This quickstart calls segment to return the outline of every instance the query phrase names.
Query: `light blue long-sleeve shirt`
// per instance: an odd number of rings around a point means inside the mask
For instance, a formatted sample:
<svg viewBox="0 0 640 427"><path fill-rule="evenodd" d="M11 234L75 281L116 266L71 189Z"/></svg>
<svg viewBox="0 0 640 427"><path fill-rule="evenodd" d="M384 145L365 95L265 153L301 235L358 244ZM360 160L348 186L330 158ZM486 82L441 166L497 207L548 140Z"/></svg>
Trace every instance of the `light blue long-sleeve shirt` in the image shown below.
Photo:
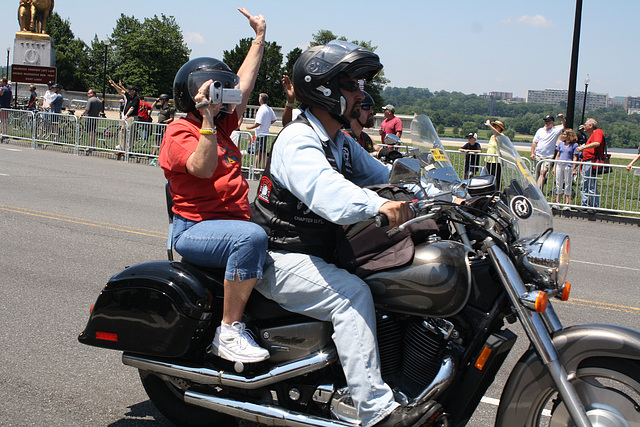
<svg viewBox="0 0 640 427"><path fill-rule="evenodd" d="M334 141L329 137L319 120L307 109L305 113L312 127L300 123L295 123L288 126L281 132L272 152L271 163L271 173L274 180L282 187L288 190L316 214L331 222L342 225L350 224L369 219L379 212L380 207L389 200L380 197L373 191L361 188L363 186L388 183L390 169L374 158L350 137L341 132L336 133ZM343 147L348 144L352 158L353 182L349 181L341 174L333 169L327 159L321 142L326 140L335 158L338 168L342 171L343 161Z"/></svg>

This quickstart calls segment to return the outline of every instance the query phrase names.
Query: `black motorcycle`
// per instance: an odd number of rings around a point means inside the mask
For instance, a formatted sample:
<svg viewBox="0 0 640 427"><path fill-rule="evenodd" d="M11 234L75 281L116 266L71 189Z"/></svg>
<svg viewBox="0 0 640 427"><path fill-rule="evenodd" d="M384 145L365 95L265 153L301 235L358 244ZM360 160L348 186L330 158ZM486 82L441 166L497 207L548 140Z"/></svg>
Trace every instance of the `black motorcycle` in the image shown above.
<svg viewBox="0 0 640 427"><path fill-rule="evenodd" d="M569 261L569 237L553 231L551 210L522 159L507 137L497 137L502 165L501 183L486 175L462 182L451 164L429 118L418 115L411 125L412 146L421 148L394 162L390 182L415 188L422 197L411 203L417 217L386 234L393 235L428 219L438 224L437 232L410 235L414 248L413 256L403 265L371 273L367 277L377 308L377 333L383 378L393 388L397 401L405 406L424 405L425 413L418 425L461 426L467 423L517 339L506 326L519 321L531 344L513 368L503 390L495 424L499 426L640 426L640 333L618 326L590 324L563 328L554 310L551 299L569 299L570 284L565 282ZM272 357L255 365L233 364L206 353L222 314L222 272L173 261L169 238L169 261L148 262L130 267L112 277L97 298L85 330L78 336L81 343L123 351L123 363L138 369L143 384L152 402L165 416L180 425L215 425L352 426L360 424L331 338L332 325L286 311L255 291L246 307L246 323ZM466 201L454 203L456 195Z"/></svg>

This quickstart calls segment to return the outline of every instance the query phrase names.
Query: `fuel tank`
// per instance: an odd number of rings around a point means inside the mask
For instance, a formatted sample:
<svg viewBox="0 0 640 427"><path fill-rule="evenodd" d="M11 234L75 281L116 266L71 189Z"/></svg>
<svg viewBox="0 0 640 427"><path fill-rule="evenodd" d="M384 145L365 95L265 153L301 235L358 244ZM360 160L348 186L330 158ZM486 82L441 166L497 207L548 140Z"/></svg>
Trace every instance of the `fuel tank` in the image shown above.
<svg viewBox="0 0 640 427"><path fill-rule="evenodd" d="M456 314L464 307L468 300L471 290L471 272L469 256L473 253L471 249L461 243L453 241L439 241L416 245L414 260L408 265L375 273L364 280L370 285L375 304L389 311L420 316L435 317L448 317Z"/></svg>

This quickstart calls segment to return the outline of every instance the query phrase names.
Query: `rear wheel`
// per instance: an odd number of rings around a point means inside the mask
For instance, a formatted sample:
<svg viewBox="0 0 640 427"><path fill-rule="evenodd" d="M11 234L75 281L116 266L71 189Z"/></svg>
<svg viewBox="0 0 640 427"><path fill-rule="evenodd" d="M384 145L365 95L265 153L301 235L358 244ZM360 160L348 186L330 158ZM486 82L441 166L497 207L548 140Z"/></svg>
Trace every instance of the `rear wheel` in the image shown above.
<svg viewBox="0 0 640 427"><path fill-rule="evenodd" d="M609 358L593 358L583 362L577 372L577 379L572 382L580 399L585 407L589 419L593 427L619 427L635 425L640 425L640 364L632 361ZM530 417L524 425L528 426L545 426L554 427L574 425L566 407L555 389L548 389L539 395L532 407L536 409L530 412Z"/></svg>
<svg viewBox="0 0 640 427"><path fill-rule="evenodd" d="M179 426L207 426L228 427L237 426L235 419L229 416L203 408L189 405L184 402L184 393L188 388L188 383L183 380L172 378L162 378L152 373L141 370L139 371L142 383L148 396L157 409L167 418Z"/></svg>

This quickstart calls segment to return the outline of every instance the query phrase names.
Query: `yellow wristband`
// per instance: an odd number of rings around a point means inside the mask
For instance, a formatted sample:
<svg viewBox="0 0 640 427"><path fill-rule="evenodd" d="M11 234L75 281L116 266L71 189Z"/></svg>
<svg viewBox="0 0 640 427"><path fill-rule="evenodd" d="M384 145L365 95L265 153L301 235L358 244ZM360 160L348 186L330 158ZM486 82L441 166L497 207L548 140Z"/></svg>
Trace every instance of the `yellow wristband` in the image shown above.
<svg viewBox="0 0 640 427"><path fill-rule="evenodd" d="M200 134L205 135L217 134L217 129L213 128L214 129L208 128L203 128L201 129L200 130Z"/></svg>

